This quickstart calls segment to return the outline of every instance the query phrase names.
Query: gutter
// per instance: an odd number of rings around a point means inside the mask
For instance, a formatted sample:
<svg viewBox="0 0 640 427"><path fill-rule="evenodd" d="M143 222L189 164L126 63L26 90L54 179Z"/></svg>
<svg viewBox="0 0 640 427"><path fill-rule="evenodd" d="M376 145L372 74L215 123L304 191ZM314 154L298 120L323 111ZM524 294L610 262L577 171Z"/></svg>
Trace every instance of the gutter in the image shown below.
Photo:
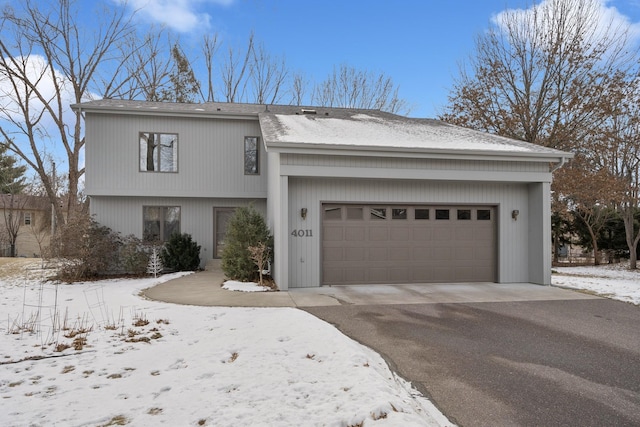
<svg viewBox="0 0 640 427"><path fill-rule="evenodd" d="M560 157L560 161L554 166L551 168L550 172L552 173L554 172L563 166L567 163L567 158L563 156L564 157Z"/></svg>

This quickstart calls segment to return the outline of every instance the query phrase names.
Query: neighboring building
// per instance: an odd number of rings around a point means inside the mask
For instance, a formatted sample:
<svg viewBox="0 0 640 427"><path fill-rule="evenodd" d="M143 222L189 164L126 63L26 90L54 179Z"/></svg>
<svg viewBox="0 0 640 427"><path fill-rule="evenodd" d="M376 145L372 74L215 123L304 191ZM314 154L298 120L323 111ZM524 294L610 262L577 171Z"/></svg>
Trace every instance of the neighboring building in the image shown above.
<svg viewBox="0 0 640 427"><path fill-rule="evenodd" d="M86 116L86 193L97 221L117 231L148 239L166 239L172 231L189 232L202 247L202 262L221 256L227 222L235 207L252 204L266 216L274 235L275 247L273 274L280 289L361 283L512 282L551 283L550 196L551 169L561 166L572 154L450 125L431 119L411 119L374 110L363 110L221 103L185 104L100 100L72 106Z"/></svg>
<svg viewBox="0 0 640 427"><path fill-rule="evenodd" d="M49 247L51 226L51 211L49 198L19 194L0 194L0 256L11 256L11 237L15 236L15 256L22 257L41 257L43 248Z"/></svg>

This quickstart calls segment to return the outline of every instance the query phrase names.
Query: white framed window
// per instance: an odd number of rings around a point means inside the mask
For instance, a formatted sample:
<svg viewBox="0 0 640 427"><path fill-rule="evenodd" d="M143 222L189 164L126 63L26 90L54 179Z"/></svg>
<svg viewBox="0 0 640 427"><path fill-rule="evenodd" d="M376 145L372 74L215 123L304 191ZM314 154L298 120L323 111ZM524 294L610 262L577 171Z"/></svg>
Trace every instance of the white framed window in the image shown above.
<svg viewBox="0 0 640 427"><path fill-rule="evenodd" d="M140 132L139 137L139 147L140 171L145 172L178 172L178 134L149 132Z"/></svg>
<svg viewBox="0 0 640 427"><path fill-rule="evenodd" d="M35 225L33 223L33 216L31 212L24 212L23 217L23 224L27 226Z"/></svg>

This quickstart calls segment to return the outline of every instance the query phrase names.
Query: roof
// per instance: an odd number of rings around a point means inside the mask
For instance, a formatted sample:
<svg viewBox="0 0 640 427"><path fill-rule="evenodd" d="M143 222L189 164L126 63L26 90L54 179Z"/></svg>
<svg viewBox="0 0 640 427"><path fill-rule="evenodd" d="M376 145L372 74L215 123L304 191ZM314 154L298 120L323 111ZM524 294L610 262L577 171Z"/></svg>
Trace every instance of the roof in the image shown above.
<svg viewBox="0 0 640 427"><path fill-rule="evenodd" d="M51 204L48 197L27 195L23 194L17 194L13 195L9 194L0 194L0 210L8 209L21 210L48 210Z"/></svg>
<svg viewBox="0 0 640 427"><path fill-rule="evenodd" d="M257 118L259 113L270 111L293 114L307 107L294 106L239 103L222 103L218 102L202 103L147 102L148 101L102 99L71 105L73 109L92 112L111 113L128 113L174 115L205 116L241 116Z"/></svg>
<svg viewBox="0 0 640 427"><path fill-rule="evenodd" d="M517 140L461 127L432 119L424 119L408 118L374 110L354 111L343 110L337 114L294 114L261 113L260 118L263 134L267 147L284 147L307 146L342 149L360 149L364 148L397 151L418 151L436 153L474 152L475 153L512 154L537 157L572 157L572 154Z"/></svg>
<svg viewBox="0 0 640 427"><path fill-rule="evenodd" d="M569 153L517 140L457 126L433 119L409 118L377 110L324 107L309 107L237 103L177 103L103 99L73 105L72 108L85 111L112 114L133 114L219 118L259 119L261 128L267 149L290 150L307 150L311 148L323 150L345 150L421 153L457 155L491 155L503 158L517 156L537 159L541 161L556 161L574 156Z"/></svg>

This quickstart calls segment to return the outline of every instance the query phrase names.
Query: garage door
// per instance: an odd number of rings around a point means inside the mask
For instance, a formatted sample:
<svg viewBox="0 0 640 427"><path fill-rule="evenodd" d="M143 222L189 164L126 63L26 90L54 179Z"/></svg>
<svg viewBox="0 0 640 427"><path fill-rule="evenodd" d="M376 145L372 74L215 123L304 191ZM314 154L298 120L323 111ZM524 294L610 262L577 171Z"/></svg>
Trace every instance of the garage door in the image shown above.
<svg viewBox="0 0 640 427"><path fill-rule="evenodd" d="M323 204L322 250L323 256L323 285L387 283L391 284L408 283L486 282L496 282L496 223L495 206L424 206Z"/></svg>

